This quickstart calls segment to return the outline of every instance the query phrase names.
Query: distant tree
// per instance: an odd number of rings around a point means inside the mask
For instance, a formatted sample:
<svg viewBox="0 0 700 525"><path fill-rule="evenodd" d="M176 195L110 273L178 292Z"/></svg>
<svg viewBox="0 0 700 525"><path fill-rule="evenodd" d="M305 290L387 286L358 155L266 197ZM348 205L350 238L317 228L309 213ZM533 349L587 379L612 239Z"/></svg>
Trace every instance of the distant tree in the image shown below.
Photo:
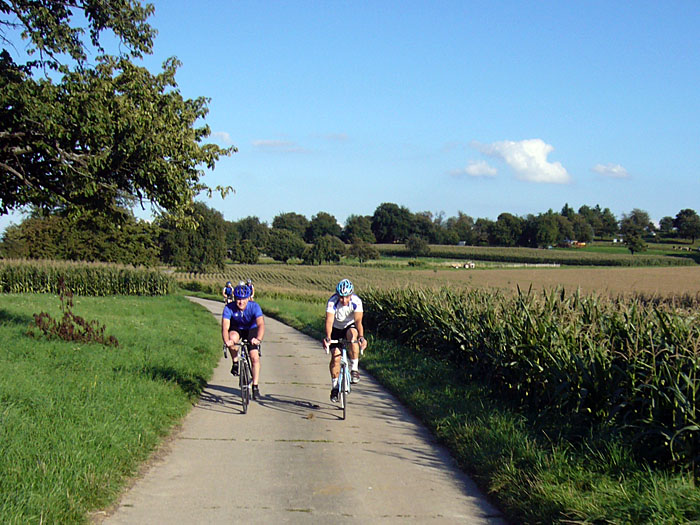
<svg viewBox="0 0 700 525"><path fill-rule="evenodd" d="M194 229L183 225L175 218L166 215L158 220L158 225L162 229L159 241L163 261L188 271L205 272L220 270L224 268L227 250L226 243L226 224L221 213L200 202L195 202L193 219L199 225Z"/></svg>
<svg viewBox="0 0 700 525"><path fill-rule="evenodd" d="M574 209L569 206L567 202L562 209L560 214L565 217L569 218L570 219L575 213Z"/></svg>
<svg viewBox="0 0 700 525"><path fill-rule="evenodd" d="M415 235L424 239L428 242L436 242L436 227L433 221L433 216L431 212L426 211L413 214L411 222L410 231L411 236Z"/></svg>
<svg viewBox="0 0 700 525"><path fill-rule="evenodd" d="M258 262L260 253L258 249L252 241L247 239L245 239L230 248L229 253L231 259L235 262L243 264L255 264Z"/></svg>
<svg viewBox="0 0 700 525"><path fill-rule="evenodd" d="M277 229L285 229L294 232L301 238L303 238L309 225L309 220L303 215L293 212L286 213L282 213L274 217L272 224L272 228Z"/></svg>
<svg viewBox="0 0 700 525"><path fill-rule="evenodd" d="M568 217L572 227L574 239L580 242L590 242L593 240L594 232L593 228L582 214L574 214Z"/></svg>
<svg viewBox="0 0 700 525"><path fill-rule="evenodd" d="M487 246L489 243L489 233L494 223L495 222L485 218L478 218L475 222L472 230L473 236L473 240L472 244L480 246Z"/></svg>
<svg viewBox="0 0 700 525"><path fill-rule="evenodd" d="M372 231L372 225L371 218L368 216L350 215L347 219L341 237L346 243L354 243L358 239L366 243L374 244L377 241Z"/></svg>
<svg viewBox="0 0 700 525"><path fill-rule="evenodd" d="M618 222L615 216L608 207L601 211L599 206L597 204L596 209L600 214L600 220L601 222L599 230L594 230L596 236L601 237L611 237L616 235L619 231Z"/></svg>
<svg viewBox="0 0 700 525"><path fill-rule="evenodd" d="M620 222L620 231L624 234L628 233L633 229L640 237L655 231L655 227L646 211L635 208L628 214L624 214Z"/></svg>
<svg viewBox="0 0 700 525"><path fill-rule="evenodd" d="M293 258L301 258L306 248L306 245L300 235L290 230L273 228L269 231L268 245L267 243L266 253L275 260L285 262Z"/></svg>
<svg viewBox="0 0 700 525"><path fill-rule="evenodd" d="M500 246L505 246L509 247L517 245L523 231L524 224L524 220L509 213L501 213L491 229L489 238L490 244Z"/></svg>
<svg viewBox="0 0 700 525"><path fill-rule="evenodd" d="M473 231L474 223L473 218L459 211L457 217L451 217L447 219L445 226L448 231L453 232L457 236L457 241L463 241L468 245L475 244L474 240L475 236Z"/></svg>
<svg viewBox="0 0 700 525"><path fill-rule="evenodd" d="M559 230L559 222L557 218L558 216L550 210L547 213L538 215L535 221L535 237L534 239L537 246L546 247L554 245L558 243L560 233Z"/></svg>
<svg viewBox="0 0 700 525"><path fill-rule="evenodd" d="M674 230L674 218L669 216L665 216L660 219L659 224L659 230L661 234L665 237L673 237L675 233Z"/></svg>
<svg viewBox="0 0 700 525"><path fill-rule="evenodd" d="M413 217L410 211L406 208L393 203L382 203L376 208L372 218L372 230L378 243L392 243L405 241L410 233Z"/></svg>
<svg viewBox="0 0 700 525"><path fill-rule="evenodd" d="M424 256L430 253L430 248L428 242L423 238L413 233L407 240L405 246L410 255L416 257L420 256Z"/></svg>
<svg viewBox="0 0 700 525"><path fill-rule="evenodd" d="M630 252L632 254L640 252L646 251L647 245L641 236L636 234L630 234L625 236L624 243Z"/></svg>
<svg viewBox="0 0 700 525"><path fill-rule="evenodd" d="M336 237L340 237L341 233L341 228L334 216L326 212L320 212L313 216L305 232L304 237L305 240L310 243L315 243L320 238L326 235L330 235Z"/></svg>
<svg viewBox="0 0 700 525"><path fill-rule="evenodd" d="M700 237L700 217L693 209L682 209L676 216L673 223L678 232L679 236L683 238L690 238L692 243L694 243L696 238Z"/></svg>
<svg viewBox="0 0 700 525"><path fill-rule="evenodd" d="M253 216L249 216L234 223L236 229L237 229L240 240L249 240L259 249L264 249L268 241L269 229L266 223L260 221L259 217Z"/></svg>
<svg viewBox="0 0 700 525"><path fill-rule="evenodd" d="M643 239L651 222L647 214L641 210L635 209L629 214L624 214L620 222L620 230L624 238L624 242L629 251L633 254L646 250L647 246Z"/></svg>
<svg viewBox="0 0 700 525"><path fill-rule="evenodd" d="M358 238L350 247L348 250L348 254L358 259L360 263L362 263L368 260L373 260L381 258L379 252L375 247L368 243Z"/></svg>
<svg viewBox="0 0 700 525"><path fill-rule="evenodd" d="M340 239L331 235L324 235L318 239L310 248L307 248L303 256L304 263L313 265L325 262L339 262L341 258L346 252L346 247Z"/></svg>
<svg viewBox="0 0 700 525"><path fill-rule="evenodd" d="M578 214L585 219L587 223L591 226L594 236L599 235L602 229L603 222L602 221L601 212L599 212L599 208L596 210L585 205L583 205L578 209Z"/></svg>

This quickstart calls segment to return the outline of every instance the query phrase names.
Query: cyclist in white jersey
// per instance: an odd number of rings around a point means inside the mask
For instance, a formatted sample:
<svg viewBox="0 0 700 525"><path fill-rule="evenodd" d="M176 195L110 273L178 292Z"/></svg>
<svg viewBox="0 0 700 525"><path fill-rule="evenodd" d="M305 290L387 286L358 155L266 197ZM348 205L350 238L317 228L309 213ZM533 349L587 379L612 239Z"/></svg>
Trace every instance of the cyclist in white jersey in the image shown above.
<svg viewBox="0 0 700 525"><path fill-rule="evenodd" d="M340 358L341 352L338 344L331 345L330 341L344 338L348 341L358 341L348 345L348 351L351 367L351 383L357 383L361 380L358 368L360 347L363 351L367 346L367 342L364 337L364 330L362 322L363 314L363 307L361 299L353 293L354 289L353 284L347 279L343 279L337 285L336 292L327 302L326 313L324 347L331 349L331 358L329 366L332 385L330 397L332 402L337 402L339 394L338 379L340 368Z"/></svg>

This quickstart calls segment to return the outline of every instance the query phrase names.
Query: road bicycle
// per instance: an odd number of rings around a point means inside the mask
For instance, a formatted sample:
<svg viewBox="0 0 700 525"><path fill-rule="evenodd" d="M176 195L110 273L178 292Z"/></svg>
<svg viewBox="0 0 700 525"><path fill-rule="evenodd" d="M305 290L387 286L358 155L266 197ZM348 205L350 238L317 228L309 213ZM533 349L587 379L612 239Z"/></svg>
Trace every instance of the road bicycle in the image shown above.
<svg viewBox="0 0 700 525"><path fill-rule="evenodd" d="M347 344L353 344L358 342L356 341L349 341L343 338L336 340L331 340L326 348L327 354L330 350L330 345L334 344L338 344L341 352L340 361L340 370L338 378L339 400L339 405L342 410L342 419L345 420L347 416L347 397L350 393L351 389L351 377L349 363L347 356Z"/></svg>
<svg viewBox="0 0 700 525"><path fill-rule="evenodd" d="M252 396L252 366L249 353L250 347L250 342L245 339L233 345L238 350L238 370L239 384L242 406L242 412L246 414L250 400ZM227 356L228 347L224 344L224 356Z"/></svg>

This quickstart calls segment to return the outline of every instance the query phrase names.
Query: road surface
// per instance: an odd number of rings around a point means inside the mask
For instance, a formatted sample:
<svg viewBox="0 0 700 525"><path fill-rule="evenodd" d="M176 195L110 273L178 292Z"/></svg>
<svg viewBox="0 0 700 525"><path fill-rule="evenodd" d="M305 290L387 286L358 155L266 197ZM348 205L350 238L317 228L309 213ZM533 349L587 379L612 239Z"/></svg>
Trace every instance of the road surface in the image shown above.
<svg viewBox="0 0 700 525"><path fill-rule="evenodd" d="M437 444L425 428L364 372L349 398L348 419L340 420L341 412L329 399L330 385L327 357L319 342L266 316L266 333L262 348L261 401L252 401L247 414L242 414L237 379L229 374L231 359L222 359L201 397L163 453L151 463L141 478L124 494L116 507L95 516L95 521L108 525L135 524L328 523L352 523L505 524L500 512L488 503L472 481L458 470L448 452ZM190 298L210 310L219 319L223 306L221 302Z"/></svg>

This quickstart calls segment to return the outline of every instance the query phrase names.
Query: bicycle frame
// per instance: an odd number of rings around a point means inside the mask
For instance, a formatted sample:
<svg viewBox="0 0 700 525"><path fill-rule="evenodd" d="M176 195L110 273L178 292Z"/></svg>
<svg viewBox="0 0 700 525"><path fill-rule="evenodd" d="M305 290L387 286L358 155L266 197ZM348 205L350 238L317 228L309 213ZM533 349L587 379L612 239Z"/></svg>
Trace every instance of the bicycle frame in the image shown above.
<svg viewBox="0 0 700 525"><path fill-rule="evenodd" d="M252 396L252 365L249 353L249 346L250 344L248 340L243 340L233 346L239 349L238 353L239 379L239 385L241 396L243 414L246 414L250 400Z"/></svg>
<svg viewBox="0 0 700 525"><path fill-rule="evenodd" d="M345 420L347 416L347 397L351 390L351 379L349 363L347 355L347 344L357 343L357 341L348 341L344 339L337 340L331 340L329 344L339 344L341 353L340 358L340 370L338 378L339 398L339 404L343 412L342 419Z"/></svg>

